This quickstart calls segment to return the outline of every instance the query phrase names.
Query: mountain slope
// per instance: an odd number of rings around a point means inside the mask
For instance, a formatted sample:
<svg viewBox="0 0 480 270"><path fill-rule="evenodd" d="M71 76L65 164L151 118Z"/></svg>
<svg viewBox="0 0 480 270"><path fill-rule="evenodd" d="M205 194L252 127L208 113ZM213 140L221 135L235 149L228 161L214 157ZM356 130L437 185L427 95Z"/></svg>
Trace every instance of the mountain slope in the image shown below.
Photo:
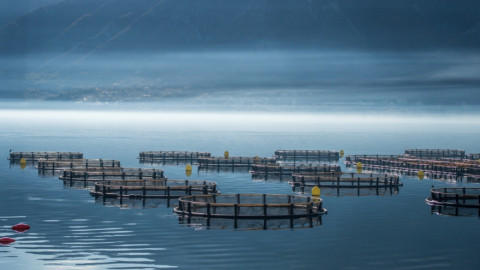
<svg viewBox="0 0 480 270"><path fill-rule="evenodd" d="M480 23L480 1L453 2L446 0L407 0L403 1L381 0L358 1L350 0L321 0L317 1L301 0L148 0L141 1L128 0L66 0L28 14L0 31L0 53L68 52L89 53L97 51L139 51L220 49L321 49L398 50L424 50L444 48L465 49L480 49L478 37L467 33L477 30Z"/></svg>

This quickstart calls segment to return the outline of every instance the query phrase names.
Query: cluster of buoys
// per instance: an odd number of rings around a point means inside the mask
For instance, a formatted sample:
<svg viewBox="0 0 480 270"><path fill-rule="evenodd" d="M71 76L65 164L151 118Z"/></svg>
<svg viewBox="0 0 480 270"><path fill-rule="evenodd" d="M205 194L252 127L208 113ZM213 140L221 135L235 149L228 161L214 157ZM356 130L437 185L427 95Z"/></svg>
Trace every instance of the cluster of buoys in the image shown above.
<svg viewBox="0 0 480 270"><path fill-rule="evenodd" d="M11 227L12 229L13 230L19 233L22 233L26 231L30 230L30 226L27 224L23 223L19 223ZM8 237L3 237L1 238L0 239L0 245L8 245L16 241L15 239Z"/></svg>

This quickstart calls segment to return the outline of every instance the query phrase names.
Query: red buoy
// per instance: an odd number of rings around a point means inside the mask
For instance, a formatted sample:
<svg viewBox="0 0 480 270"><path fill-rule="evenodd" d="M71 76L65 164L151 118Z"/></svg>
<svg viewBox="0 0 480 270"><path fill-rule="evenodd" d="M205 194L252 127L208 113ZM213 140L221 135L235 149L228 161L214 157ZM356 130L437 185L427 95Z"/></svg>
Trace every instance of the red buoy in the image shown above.
<svg viewBox="0 0 480 270"><path fill-rule="evenodd" d="M22 232L26 231L30 229L30 226L28 224L20 223L15 225L11 228L17 232Z"/></svg>
<svg viewBox="0 0 480 270"><path fill-rule="evenodd" d="M15 242L15 239L14 239L7 237L2 237L4 238L0 238L0 244L3 245L7 245L11 243Z"/></svg>

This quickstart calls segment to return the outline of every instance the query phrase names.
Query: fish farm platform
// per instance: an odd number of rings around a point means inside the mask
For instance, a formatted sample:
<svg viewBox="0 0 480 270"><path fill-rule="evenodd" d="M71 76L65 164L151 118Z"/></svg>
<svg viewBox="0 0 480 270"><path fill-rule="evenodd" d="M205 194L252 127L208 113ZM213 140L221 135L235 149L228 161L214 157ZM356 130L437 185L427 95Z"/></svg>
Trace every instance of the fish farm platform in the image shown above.
<svg viewBox="0 0 480 270"><path fill-rule="evenodd" d="M274 165L254 164L251 169L251 173L253 176L262 175L291 175L295 173L307 173L336 172L340 172L340 165L325 164L321 164L314 166L308 166L304 165L296 166L286 166Z"/></svg>
<svg viewBox="0 0 480 270"><path fill-rule="evenodd" d="M292 174L292 180L288 183L293 186L313 186L333 188L362 188L385 187L394 187L404 185L399 180L399 176L395 175L387 174L354 173L330 174Z"/></svg>
<svg viewBox="0 0 480 270"><path fill-rule="evenodd" d="M22 158L26 160L27 161L37 161L41 159L54 160L64 160L83 159L83 153L75 152L10 152L9 158L8 159L12 161L18 161L22 159Z"/></svg>
<svg viewBox="0 0 480 270"><path fill-rule="evenodd" d="M187 195L204 194L214 194L218 193L216 182L205 181L183 180L117 180L115 181L107 181L95 184L94 189L89 193L93 196L99 196L122 199L125 198L133 199L156 198L176 198Z"/></svg>
<svg viewBox="0 0 480 270"><path fill-rule="evenodd" d="M175 213L191 216L198 216L210 218L256 219L283 219L307 217L313 217L326 212L326 209L322 208L322 202L321 198L313 199L310 197L287 195L253 194L229 194L227 195L209 195L187 196L180 197L178 207L174 209Z"/></svg>
<svg viewBox="0 0 480 270"><path fill-rule="evenodd" d="M212 155L208 152L200 152L178 151L144 151L139 153L140 162L146 163L151 162L155 162L162 163L175 161L177 162L184 161L196 162L198 158L209 157Z"/></svg>
<svg viewBox="0 0 480 270"><path fill-rule="evenodd" d="M438 205L459 207L472 208L480 208L480 188L456 187L458 188L435 188L431 190L431 197L426 200L427 204L432 205Z"/></svg>

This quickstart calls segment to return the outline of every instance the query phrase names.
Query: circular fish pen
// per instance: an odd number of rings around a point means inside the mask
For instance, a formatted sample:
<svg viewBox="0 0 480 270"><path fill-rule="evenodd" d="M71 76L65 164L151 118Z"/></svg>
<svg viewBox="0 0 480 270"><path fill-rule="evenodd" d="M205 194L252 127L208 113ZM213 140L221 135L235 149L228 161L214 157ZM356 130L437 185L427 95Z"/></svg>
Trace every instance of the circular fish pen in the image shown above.
<svg viewBox="0 0 480 270"><path fill-rule="evenodd" d="M426 199L427 204L431 205L450 206L455 207L476 208L480 208L480 188L473 188L459 187L457 188L437 188L431 190L431 197Z"/></svg>
<svg viewBox="0 0 480 270"><path fill-rule="evenodd" d="M283 195L257 194L229 194L227 195L209 195L185 196L179 198L179 205L173 210L177 213L189 216L198 216L210 218L256 219L288 219L306 217L314 217L320 214L326 213L326 209L322 208L322 198L314 199L305 196Z"/></svg>
<svg viewBox="0 0 480 270"><path fill-rule="evenodd" d="M292 179L289 183L293 186L313 186L333 188L363 188L386 187L395 187L404 185L399 180L399 176L390 174L359 173L326 173L324 174L293 174Z"/></svg>
<svg viewBox="0 0 480 270"><path fill-rule="evenodd" d="M252 165L251 172L252 176L261 175L291 175L295 173L315 173L340 172L341 170L339 165L329 164L306 165L292 166L281 166L277 164L273 165L256 164Z"/></svg>
<svg viewBox="0 0 480 270"><path fill-rule="evenodd" d="M185 195L204 194L214 194L218 193L216 182L204 181L182 180L169 180L163 179L161 180L113 180L95 183L94 189L90 192L91 195L96 197L113 198L123 199L124 198L134 199L157 198L177 198Z"/></svg>

